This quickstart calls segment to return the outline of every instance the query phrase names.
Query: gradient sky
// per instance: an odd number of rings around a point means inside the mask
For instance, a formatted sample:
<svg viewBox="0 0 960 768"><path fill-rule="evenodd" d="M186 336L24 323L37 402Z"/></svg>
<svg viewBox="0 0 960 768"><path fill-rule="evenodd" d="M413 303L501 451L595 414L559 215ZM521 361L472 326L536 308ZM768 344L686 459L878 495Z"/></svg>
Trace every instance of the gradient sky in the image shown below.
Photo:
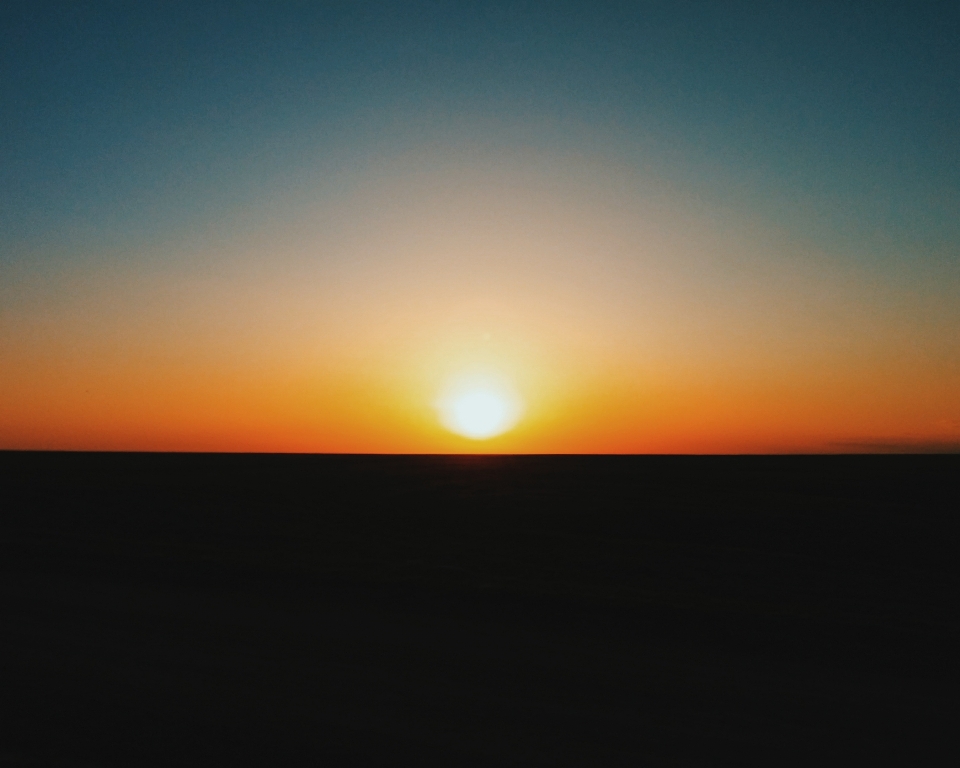
<svg viewBox="0 0 960 768"><path fill-rule="evenodd" d="M472 3L8 2L0 4L0 448L409 452L708 452L957 450L960 444L960 16L957 3ZM514 431L480 443L444 429L434 405L447 380L479 372L501 377L522 396L526 411Z"/></svg>

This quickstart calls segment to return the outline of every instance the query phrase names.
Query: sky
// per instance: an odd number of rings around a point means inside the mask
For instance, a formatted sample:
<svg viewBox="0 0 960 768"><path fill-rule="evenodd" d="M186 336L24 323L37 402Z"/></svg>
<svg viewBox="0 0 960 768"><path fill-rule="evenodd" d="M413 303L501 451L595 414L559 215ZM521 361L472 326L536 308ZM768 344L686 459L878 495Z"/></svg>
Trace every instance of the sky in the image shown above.
<svg viewBox="0 0 960 768"><path fill-rule="evenodd" d="M136 2L8 3L0 4L0 449L370 452L649 453L960 451L960 34L960 9L949 2L792 3ZM503 429L458 429L458 407L491 407Z"/></svg>

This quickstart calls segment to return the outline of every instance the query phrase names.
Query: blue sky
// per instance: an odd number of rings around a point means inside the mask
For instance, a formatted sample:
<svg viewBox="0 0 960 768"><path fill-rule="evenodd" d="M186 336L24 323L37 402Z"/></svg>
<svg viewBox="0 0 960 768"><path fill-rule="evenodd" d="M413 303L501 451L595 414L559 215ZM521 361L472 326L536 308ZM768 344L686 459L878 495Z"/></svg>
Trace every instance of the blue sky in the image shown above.
<svg viewBox="0 0 960 768"><path fill-rule="evenodd" d="M959 13L951 3L780 4L638 3L579 4L359 3L41 3L5 3L2 18L2 183L4 240L27 241L60 227L90 234L126 227L147 231L211 216L269 194L308 167L336 170L410 143L447 140L457 132L492 143L596 144L628 161L642 162L646 154L689 187L709 196L734 196L793 227L825 228L836 237L890 239L893 245L934 247L956 242L960 177Z"/></svg>

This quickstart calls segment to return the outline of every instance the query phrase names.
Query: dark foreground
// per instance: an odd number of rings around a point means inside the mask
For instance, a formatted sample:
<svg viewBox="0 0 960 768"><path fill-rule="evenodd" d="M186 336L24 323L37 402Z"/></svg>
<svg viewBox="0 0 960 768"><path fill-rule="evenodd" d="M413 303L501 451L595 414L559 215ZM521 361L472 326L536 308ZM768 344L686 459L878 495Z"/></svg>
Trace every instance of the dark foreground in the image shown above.
<svg viewBox="0 0 960 768"><path fill-rule="evenodd" d="M953 677L958 640L955 519L960 456L706 458L628 457L347 457L0 453L0 766L215 765L548 765L601 766L735 764L750 756L772 765L870 758L924 765L954 749L958 707Z"/></svg>

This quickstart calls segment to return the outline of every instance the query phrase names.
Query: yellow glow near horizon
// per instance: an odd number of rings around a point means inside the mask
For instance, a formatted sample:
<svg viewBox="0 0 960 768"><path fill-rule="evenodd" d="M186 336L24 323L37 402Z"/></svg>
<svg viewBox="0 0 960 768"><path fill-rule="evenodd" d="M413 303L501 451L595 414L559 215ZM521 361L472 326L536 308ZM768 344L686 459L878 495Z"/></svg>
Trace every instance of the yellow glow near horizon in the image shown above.
<svg viewBox="0 0 960 768"><path fill-rule="evenodd" d="M450 381L436 404L442 424L452 432L474 440L484 440L503 434L515 426L523 412L523 404L518 394L501 377L489 375L463 376Z"/></svg>
<svg viewBox="0 0 960 768"><path fill-rule="evenodd" d="M944 270L905 293L844 257L726 210L705 211L659 180L589 159L491 155L473 160L434 158L432 150L377 167L329 197L284 198L273 213L202 236L139 245L139 260L81 251L58 274L0 272L0 371L0 449L251 451L377 453L650 453L863 451L960 444L959 305L954 273Z"/></svg>

